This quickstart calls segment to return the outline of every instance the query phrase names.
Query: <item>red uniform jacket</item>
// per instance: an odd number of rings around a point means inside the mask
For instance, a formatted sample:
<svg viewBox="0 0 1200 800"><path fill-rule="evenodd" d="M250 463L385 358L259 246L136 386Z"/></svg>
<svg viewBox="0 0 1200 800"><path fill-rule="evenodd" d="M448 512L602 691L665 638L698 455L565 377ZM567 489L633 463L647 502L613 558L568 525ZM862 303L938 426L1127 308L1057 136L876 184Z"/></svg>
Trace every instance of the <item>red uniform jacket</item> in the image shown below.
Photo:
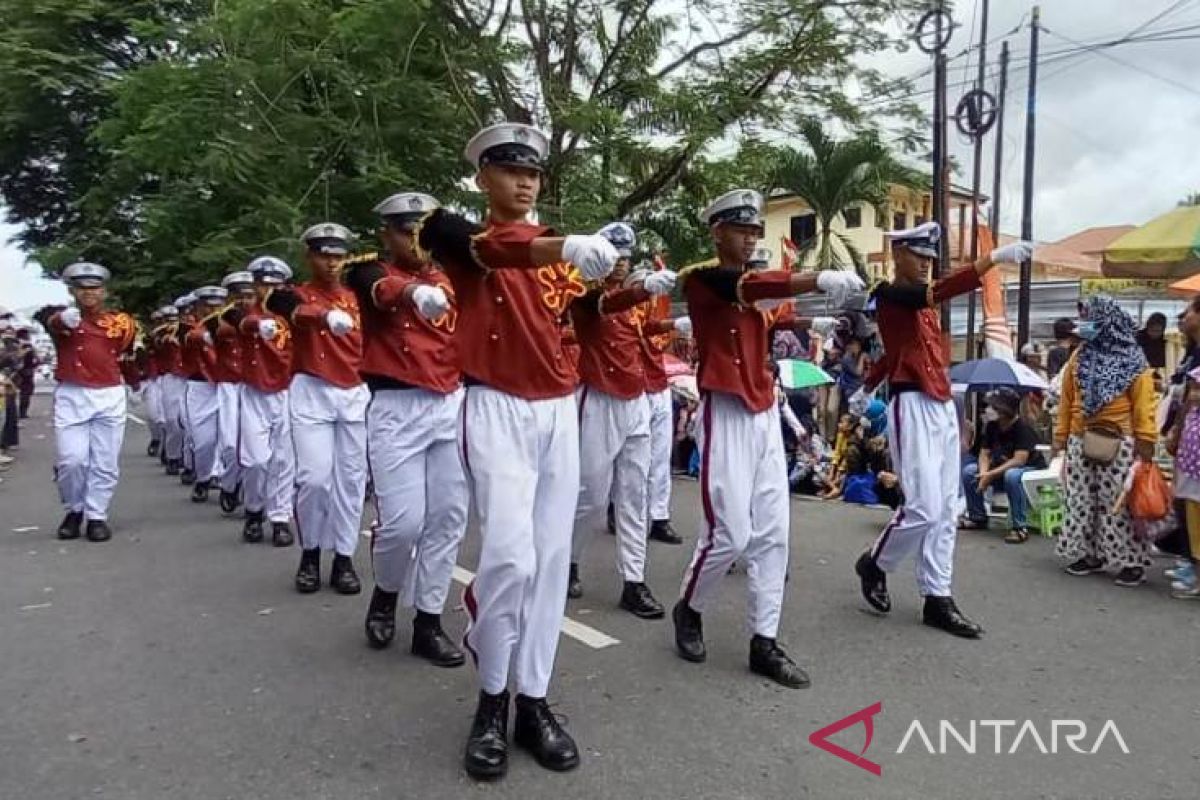
<svg viewBox="0 0 1200 800"><path fill-rule="evenodd" d="M453 288L445 274L431 266L418 273L407 272L394 265L381 262L365 266L371 271L360 281L352 281L362 310L364 345L361 372L363 379L374 389L420 387L446 395L461 386L461 375L456 354L455 339L457 312L453 305ZM414 283L440 287L452 298L451 310L434 321L427 320L404 295Z"/></svg>
<svg viewBox="0 0 1200 800"><path fill-rule="evenodd" d="M536 238L556 235L550 228L523 223L489 223L484 232L474 238L473 247L477 264L444 264L453 284L459 313L465 324L458 326L455 336L462 370L467 382L477 382L530 401L571 395L579 379L563 346L559 320L572 301L586 294L582 279L570 264L534 266L529 247Z"/></svg>
<svg viewBox="0 0 1200 800"><path fill-rule="evenodd" d="M237 329L224 319L224 314L211 316L204 324L214 342L214 362L211 369L211 374L214 381L220 383L239 383L242 379L242 370L240 341Z"/></svg>
<svg viewBox="0 0 1200 800"><path fill-rule="evenodd" d="M636 289L593 290L571 305L572 320L580 348L579 367L580 378L586 386L618 398L627 400L637 398L647 390L640 328L633 308L646 298L644 290Z"/></svg>
<svg viewBox="0 0 1200 800"><path fill-rule="evenodd" d="M310 282L295 288L301 304L291 313L291 326L293 338L293 372L312 375L341 388L351 388L363 383L359 374L362 360L363 337L358 304L353 291L341 285L326 289ZM355 327L345 335L336 337L326 324L326 314L335 309L344 311L354 319Z"/></svg>
<svg viewBox="0 0 1200 800"><path fill-rule="evenodd" d="M666 347L674 330L674 319L653 320L645 319L650 307L644 303L635 310L639 316L642 342L641 351L647 392L653 394L669 389L670 385L665 366L664 356Z"/></svg>
<svg viewBox="0 0 1200 800"><path fill-rule="evenodd" d="M685 273L684 288L699 354L698 387L703 392L722 392L739 397L750 412L758 413L771 408L775 401L773 376L768 364L769 332L775 322L772 312L757 309L753 304L757 301L790 297L792 273L780 270L746 272L732 268L712 267L696 269Z"/></svg>
<svg viewBox="0 0 1200 800"><path fill-rule="evenodd" d="M979 274L972 265L958 270L931 285L922 284L909 286L884 283L874 289L878 327L885 351L883 358L875 364L866 379L866 385L872 389L884 380L888 381L892 393L919 390L937 400L950 400L951 394L948 373L948 357L942 340L938 305L958 295L964 294L980 286Z"/></svg>
<svg viewBox="0 0 1200 800"><path fill-rule="evenodd" d="M160 375L172 374L178 376L182 376L182 357L180 344L175 334L177 327L177 323L170 323L161 326L155 330L152 336L153 345Z"/></svg>
<svg viewBox="0 0 1200 800"><path fill-rule="evenodd" d="M122 312L103 311L97 314L84 314L80 325L74 329L68 328L61 323L61 312L50 318L48 327L57 351L56 379L61 382L77 384L89 388L105 388L120 385L122 381L120 356L132 347L137 331L136 321L131 316Z"/></svg>
<svg viewBox="0 0 1200 800"><path fill-rule="evenodd" d="M205 341L206 330L202 322L198 322L188 329L184 335L182 346L183 369L186 377L190 380L214 382L213 376L216 358L214 346Z"/></svg>
<svg viewBox="0 0 1200 800"><path fill-rule="evenodd" d="M275 393L288 388L292 375L292 335L287 321L256 303L239 321L236 310L226 313L226 322L236 322L242 356L242 379L244 383L264 393ZM276 321L276 334L270 341L263 340L259 334L258 322L266 317Z"/></svg>

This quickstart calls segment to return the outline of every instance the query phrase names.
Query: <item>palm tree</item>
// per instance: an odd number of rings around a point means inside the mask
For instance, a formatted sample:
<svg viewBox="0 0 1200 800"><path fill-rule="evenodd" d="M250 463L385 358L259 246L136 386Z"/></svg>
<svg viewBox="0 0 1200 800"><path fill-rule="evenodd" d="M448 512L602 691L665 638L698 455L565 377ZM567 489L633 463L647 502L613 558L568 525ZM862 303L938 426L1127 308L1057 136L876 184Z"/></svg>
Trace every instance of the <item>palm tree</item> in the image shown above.
<svg viewBox="0 0 1200 800"><path fill-rule="evenodd" d="M782 150L772 182L772 187L790 192L805 202L813 211L817 224L816 237L798 244L802 261L807 261L814 252L816 269L840 269L851 265L866 279L866 259L845 233L832 231L833 222L847 209L865 204L874 207L876 215L885 215L892 185L917 189L926 182L921 174L900 163L874 135L863 134L851 139L837 141L829 136L818 122L809 119L800 125L800 134L808 151L786 148Z"/></svg>

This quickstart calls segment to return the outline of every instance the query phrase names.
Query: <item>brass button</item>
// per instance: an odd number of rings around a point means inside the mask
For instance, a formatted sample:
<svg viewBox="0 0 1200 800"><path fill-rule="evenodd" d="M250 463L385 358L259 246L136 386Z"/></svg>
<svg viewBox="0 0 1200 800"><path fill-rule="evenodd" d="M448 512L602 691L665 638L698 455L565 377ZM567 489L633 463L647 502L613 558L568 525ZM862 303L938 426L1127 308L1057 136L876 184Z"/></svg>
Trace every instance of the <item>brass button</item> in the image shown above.
<svg viewBox="0 0 1200 800"><path fill-rule="evenodd" d="M495 302L498 304L503 304L504 300L503 296L497 295L495 298Z"/></svg>
<svg viewBox="0 0 1200 800"><path fill-rule="evenodd" d="M410 348L408 346L404 346L402 349L403 354L404 353L408 353L410 352Z"/></svg>
<svg viewBox="0 0 1200 800"><path fill-rule="evenodd" d="M489 338L493 341L497 341L499 338L498 334L494 333L492 333Z"/></svg>
<svg viewBox="0 0 1200 800"><path fill-rule="evenodd" d="M411 328L410 322L406 321L402 323L402 328L407 329Z"/></svg>
<svg viewBox="0 0 1200 800"><path fill-rule="evenodd" d="M735 358L734 360L734 364L736 365L740 365L743 361L739 358Z"/></svg>

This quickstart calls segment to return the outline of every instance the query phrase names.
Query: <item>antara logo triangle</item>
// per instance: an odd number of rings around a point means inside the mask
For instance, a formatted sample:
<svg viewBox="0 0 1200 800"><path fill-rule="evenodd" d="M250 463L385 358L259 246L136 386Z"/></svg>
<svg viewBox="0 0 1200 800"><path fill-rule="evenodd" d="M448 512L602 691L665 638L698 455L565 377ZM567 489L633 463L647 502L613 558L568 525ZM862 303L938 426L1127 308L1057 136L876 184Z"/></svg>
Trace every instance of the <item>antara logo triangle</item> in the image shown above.
<svg viewBox="0 0 1200 800"><path fill-rule="evenodd" d="M874 731L873 717L882 711L882 701L875 703L812 733L808 738L811 744L829 753L877 776L881 776L882 766L863 757L871 745ZM860 723L864 726L865 734L863 748L856 754L830 741L829 737Z"/></svg>

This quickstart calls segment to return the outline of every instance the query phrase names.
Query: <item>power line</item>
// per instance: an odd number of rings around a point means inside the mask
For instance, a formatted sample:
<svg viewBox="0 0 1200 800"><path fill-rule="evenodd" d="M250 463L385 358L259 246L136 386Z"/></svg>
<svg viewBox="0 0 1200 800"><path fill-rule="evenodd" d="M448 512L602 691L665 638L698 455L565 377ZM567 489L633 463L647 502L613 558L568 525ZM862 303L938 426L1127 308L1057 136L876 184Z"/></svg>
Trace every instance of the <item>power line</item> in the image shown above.
<svg viewBox="0 0 1200 800"><path fill-rule="evenodd" d="M1088 48L1098 55L1133 70L1173 86L1194 95L1200 98L1200 91L1187 84L1169 77L1161 75L1119 58L1109 53L1093 48ZM1073 44L1080 45L1080 43L1043 26L1043 30L1050 34Z"/></svg>

